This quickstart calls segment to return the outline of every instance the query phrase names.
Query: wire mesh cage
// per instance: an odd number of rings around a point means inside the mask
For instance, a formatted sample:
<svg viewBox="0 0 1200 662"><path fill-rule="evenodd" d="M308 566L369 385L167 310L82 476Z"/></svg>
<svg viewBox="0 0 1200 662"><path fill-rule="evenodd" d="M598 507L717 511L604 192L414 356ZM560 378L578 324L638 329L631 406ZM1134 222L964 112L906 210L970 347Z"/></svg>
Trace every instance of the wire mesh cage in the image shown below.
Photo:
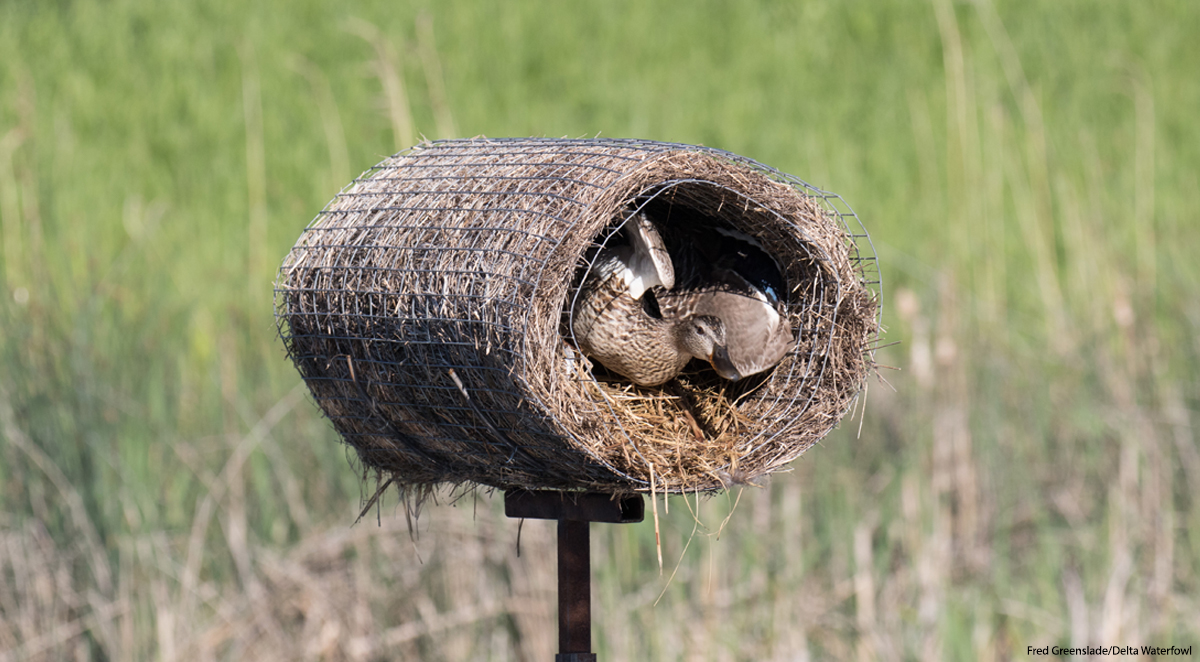
<svg viewBox="0 0 1200 662"><path fill-rule="evenodd" d="M382 161L348 186L308 226L282 264L275 288L276 319L286 348L320 407L363 462L403 487L470 482L501 488L687 492L715 490L756 479L784 466L828 433L849 411L873 367L873 351L879 330L879 279L875 253L857 217L840 198L747 158L710 148L634 140L478 139L428 142ZM663 387L644 388L615 377L580 353L570 330L571 303L599 245L637 211L648 209L664 220L664 232L693 223L736 229L756 239L781 264L787 287L784 306L797 340L775 369L731 383L695 362Z"/></svg>

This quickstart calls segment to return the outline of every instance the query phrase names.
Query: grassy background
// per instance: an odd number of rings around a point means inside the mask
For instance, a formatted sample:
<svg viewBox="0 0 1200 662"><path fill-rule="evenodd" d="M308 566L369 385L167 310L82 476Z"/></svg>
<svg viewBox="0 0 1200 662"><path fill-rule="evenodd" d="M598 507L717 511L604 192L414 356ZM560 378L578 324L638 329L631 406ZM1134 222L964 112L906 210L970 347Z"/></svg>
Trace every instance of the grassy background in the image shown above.
<svg viewBox="0 0 1200 662"><path fill-rule="evenodd" d="M596 647L603 659L1009 659L1032 645L1200 644L1200 264L1189 254L1200 246L1199 9L1194 3L841 2L513 3L145 2L0 3L0 660L549 659L555 649L552 525L527 521L520 539L492 496L426 507L415 543L392 496L375 521L351 525L363 499L358 476L286 361L271 318L272 273L306 223L353 175L422 137L603 135L701 143L746 155L844 195L872 232L883 266L888 347L879 354L890 386L873 382L860 437L855 419L762 490L747 491L722 531L736 494L695 504L673 499L662 523L665 572L659 575L652 525L594 527Z"/></svg>

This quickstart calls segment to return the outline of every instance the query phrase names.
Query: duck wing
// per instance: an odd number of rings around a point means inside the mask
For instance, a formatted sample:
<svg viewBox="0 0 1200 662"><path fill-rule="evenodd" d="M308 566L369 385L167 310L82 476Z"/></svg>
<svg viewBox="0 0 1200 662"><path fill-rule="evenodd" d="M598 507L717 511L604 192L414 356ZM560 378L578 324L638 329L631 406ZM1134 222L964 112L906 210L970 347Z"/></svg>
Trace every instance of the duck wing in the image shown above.
<svg viewBox="0 0 1200 662"><path fill-rule="evenodd" d="M713 228L720 238L723 249L713 263L717 270L727 270L735 273L754 289L766 295L772 305L778 304L785 289L781 266L772 254L755 238L738 230L718 226Z"/></svg>
<svg viewBox="0 0 1200 662"><path fill-rule="evenodd" d="M675 286L675 274L672 260L656 227L646 214L639 212L628 219L624 227L631 245L619 249L624 264L621 273L623 281L634 299L640 299L647 289L656 286L669 290Z"/></svg>

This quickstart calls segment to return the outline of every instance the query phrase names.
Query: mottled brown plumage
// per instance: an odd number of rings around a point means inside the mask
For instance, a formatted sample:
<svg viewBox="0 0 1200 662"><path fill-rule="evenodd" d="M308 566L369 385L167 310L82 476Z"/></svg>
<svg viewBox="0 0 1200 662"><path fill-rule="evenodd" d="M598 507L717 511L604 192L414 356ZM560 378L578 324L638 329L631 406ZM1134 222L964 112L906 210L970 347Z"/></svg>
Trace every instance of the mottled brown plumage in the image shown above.
<svg viewBox="0 0 1200 662"><path fill-rule="evenodd" d="M601 248L584 282L575 305L572 328L582 353L642 386L655 386L672 379L694 357L708 360L722 377L733 381L773 368L795 344L790 323L779 311L777 266L756 240L740 232L718 229L700 246L677 246L675 254L684 268L682 279L684 289L673 291L676 266L666 250L659 232L646 215L639 213L631 217L622 232L625 242Z"/></svg>
<svg viewBox="0 0 1200 662"><path fill-rule="evenodd" d="M572 330L581 352L641 386L657 386L675 377L692 357L708 360L724 375L735 374L724 351L724 326L719 318L705 315L665 316L658 311L653 288L661 292L674 286L674 270L659 233L644 215L636 214L626 226L628 245L606 246L599 251L581 287L573 309Z"/></svg>

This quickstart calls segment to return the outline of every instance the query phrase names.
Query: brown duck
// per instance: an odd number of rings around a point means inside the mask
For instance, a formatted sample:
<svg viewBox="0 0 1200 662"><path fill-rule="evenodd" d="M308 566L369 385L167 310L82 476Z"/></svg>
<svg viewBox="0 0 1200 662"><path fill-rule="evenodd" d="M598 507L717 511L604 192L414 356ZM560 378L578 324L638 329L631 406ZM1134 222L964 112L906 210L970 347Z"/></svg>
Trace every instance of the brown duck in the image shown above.
<svg viewBox="0 0 1200 662"><path fill-rule="evenodd" d="M796 345L791 326L784 314L778 294L783 288L782 275L772 256L754 238L738 231L716 228L694 233L674 253L678 259L671 258L654 223L644 213L635 213L619 233L629 242L600 249L574 303L572 329L581 352L641 386L657 386L675 377L693 357L707 360L719 375L733 381L773 368ZM683 287L675 291L677 262L684 267Z"/></svg>
<svg viewBox="0 0 1200 662"><path fill-rule="evenodd" d="M672 261L655 226L644 214L637 213L627 220L620 233L628 243L603 247L598 251L574 301L571 328L578 346L582 353L641 386L657 386L675 377L693 357L707 360L723 376L734 379L739 373L729 359L725 342L725 324L719 316L705 313L664 315L658 306L657 297L675 286L675 276Z"/></svg>

